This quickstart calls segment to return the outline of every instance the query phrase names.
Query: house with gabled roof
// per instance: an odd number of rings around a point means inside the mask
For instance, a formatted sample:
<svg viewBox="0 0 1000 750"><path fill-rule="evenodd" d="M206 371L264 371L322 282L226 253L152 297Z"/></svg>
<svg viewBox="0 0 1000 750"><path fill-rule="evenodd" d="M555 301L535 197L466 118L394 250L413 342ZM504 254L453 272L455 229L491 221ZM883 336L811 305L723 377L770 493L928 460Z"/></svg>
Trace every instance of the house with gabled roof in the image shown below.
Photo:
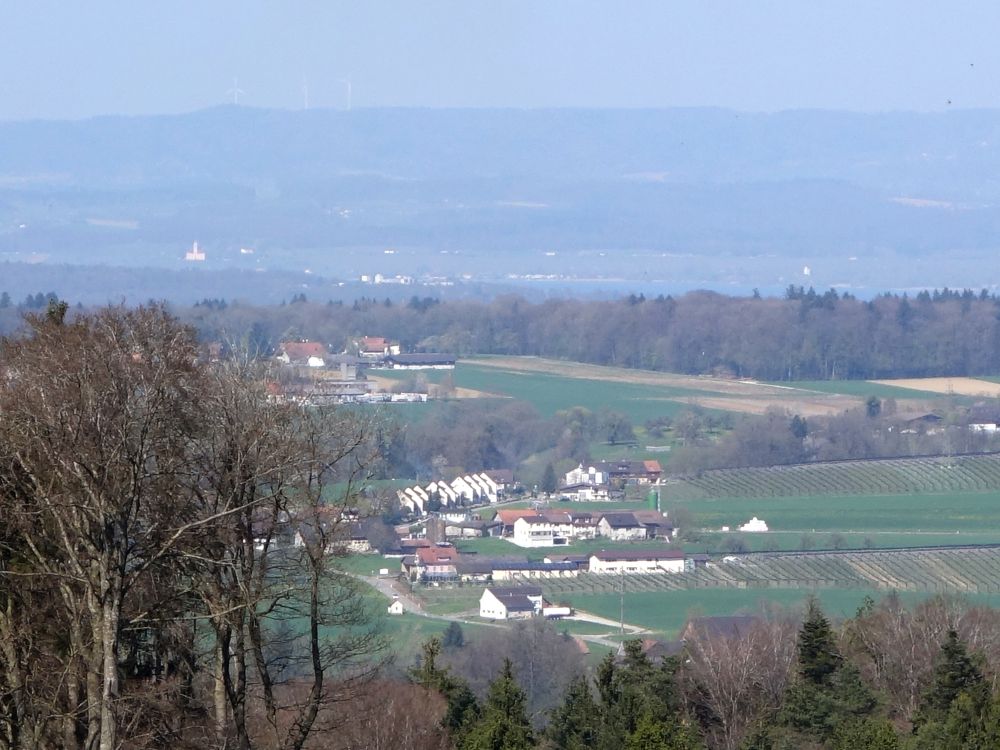
<svg viewBox="0 0 1000 750"><path fill-rule="evenodd" d="M631 482L645 484L656 482L662 475L662 468L659 462L655 460L624 460L620 461L599 462L594 468L608 476L610 481Z"/></svg>
<svg viewBox="0 0 1000 750"><path fill-rule="evenodd" d="M509 536L513 534L513 526L517 519L524 517L536 517L540 515L536 510L530 509L524 509L505 508L496 510L493 516L493 520L498 520L502 525L502 536Z"/></svg>
<svg viewBox="0 0 1000 750"><path fill-rule="evenodd" d="M419 579L426 581L435 581L454 580L457 576L457 564L459 557L458 551L452 545L444 546L437 545L431 547L421 548L416 551L417 565L416 572Z"/></svg>
<svg viewBox="0 0 1000 750"><path fill-rule="evenodd" d="M525 619L541 613L544 603L541 587L526 585L500 587L494 586L488 587L484 590L480 600L480 617L494 620Z"/></svg>
<svg viewBox="0 0 1000 750"><path fill-rule="evenodd" d="M541 515L519 517L513 524L513 533L510 540L515 544L522 547L544 547L558 545L564 545L568 543L568 537L560 534L560 523L552 521Z"/></svg>
<svg viewBox="0 0 1000 750"><path fill-rule="evenodd" d="M323 343L308 341L286 341L279 344L276 359L288 365L304 365L310 367L325 367L329 351Z"/></svg>
<svg viewBox="0 0 1000 750"><path fill-rule="evenodd" d="M398 355L400 352L400 345L396 342L391 342L384 337L365 336L356 342L359 356L367 360L380 359L390 355Z"/></svg>
<svg viewBox="0 0 1000 750"><path fill-rule="evenodd" d="M634 514L630 512L613 512L604 514L598 524L598 535L613 541L640 541L648 538L647 528L637 520Z"/></svg>
<svg viewBox="0 0 1000 750"><path fill-rule="evenodd" d="M647 530L647 538L660 538L669 540L675 535L675 528L664 513L654 510L636 510L631 513Z"/></svg>

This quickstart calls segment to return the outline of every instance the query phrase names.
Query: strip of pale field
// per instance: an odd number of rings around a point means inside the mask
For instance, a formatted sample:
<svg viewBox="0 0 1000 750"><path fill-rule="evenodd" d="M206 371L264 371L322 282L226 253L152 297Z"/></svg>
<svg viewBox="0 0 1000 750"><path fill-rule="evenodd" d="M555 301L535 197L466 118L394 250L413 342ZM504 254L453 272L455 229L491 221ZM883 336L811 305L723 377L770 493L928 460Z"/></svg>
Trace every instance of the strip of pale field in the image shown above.
<svg viewBox="0 0 1000 750"><path fill-rule="evenodd" d="M469 388L461 387L455 387L451 397L461 399L494 398L502 398L503 396ZM366 375L368 380L374 383L378 391L387 392L400 383L398 379L376 375L369 372Z"/></svg>
<svg viewBox="0 0 1000 750"><path fill-rule="evenodd" d="M519 372L530 372L582 379L688 389L734 396L769 396L776 397L787 396L791 392L810 392L784 386L740 380L693 376L582 363L534 357L500 356L470 360L471 364Z"/></svg>
<svg viewBox="0 0 1000 750"><path fill-rule="evenodd" d="M685 399L685 402L692 403L705 408L736 412L747 414L763 415L770 409L776 407L804 417L827 416L838 414L858 404L859 399L855 397L836 395L808 399L772 398L746 398L700 397Z"/></svg>
<svg viewBox="0 0 1000 750"><path fill-rule="evenodd" d="M500 356L469 360L467 364L514 374L537 374L561 378L687 390L687 395L651 396L649 400L668 401L724 411L760 415L774 408L809 417L834 415L858 406L864 397L855 393L826 392L802 387L763 383L754 381L692 376L589 364L534 357ZM900 408L916 410L929 407L921 400L897 399ZM1000 384L995 385L1000 393Z"/></svg>
<svg viewBox="0 0 1000 750"><path fill-rule="evenodd" d="M996 397L1000 396L1000 383L966 377L935 377L931 378L893 379L869 381L877 384L941 394L953 394L971 396L983 396Z"/></svg>

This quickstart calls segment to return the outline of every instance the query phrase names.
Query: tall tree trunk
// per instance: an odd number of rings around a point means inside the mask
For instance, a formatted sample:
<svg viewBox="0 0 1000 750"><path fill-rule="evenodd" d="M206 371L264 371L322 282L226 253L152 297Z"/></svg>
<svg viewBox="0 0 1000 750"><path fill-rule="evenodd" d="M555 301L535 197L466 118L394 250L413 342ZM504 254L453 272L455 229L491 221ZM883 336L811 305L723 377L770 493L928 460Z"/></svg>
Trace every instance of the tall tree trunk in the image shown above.
<svg viewBox="0 0 1000 750"><path fill-rule="evenodd" d="M120 605L117 587L112 587L103 606L101 632L103 657L102 664L102 681L100 723L100 750L118 750L117 743L118 716L117 703L120 693L118 654L120 614Z"/></svg>
<svg viewBox="0 0 1000 750"><path fill-rule="evenodd" d="M226 625L221 625L216 631L215 680L213 695L216 738L219 747L225 747L228 729L228 703L225 674L228 670L228 657L224 643L228 640L228 636L224 637L221 630Z"/></svg>

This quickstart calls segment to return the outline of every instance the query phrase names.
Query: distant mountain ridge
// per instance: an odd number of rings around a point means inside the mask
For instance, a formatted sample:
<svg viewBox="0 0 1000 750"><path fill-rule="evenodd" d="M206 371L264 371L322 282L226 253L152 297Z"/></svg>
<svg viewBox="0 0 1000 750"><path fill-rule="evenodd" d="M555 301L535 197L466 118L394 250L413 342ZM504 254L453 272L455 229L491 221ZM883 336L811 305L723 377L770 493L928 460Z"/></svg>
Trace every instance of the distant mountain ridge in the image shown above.
<svg viewBox="0 0 1000 750"><path fill-rule="evenodd" d="M1000 110L868 114L821 111L746 113L717 109L621 110L383 109L283 111L224 106L177 116L103 117L78 121L0 122L0 260L181 267L184 249L197 238L207 250L207 267L308 269L332 277L356 278L365 274L441 275L667 279L686 287L773 286L790 282L856 287L877 272L889 275L878 286L939 286L983 283L983 259L993 259L1000 230ZM241 246L258 249L254 255L240 255Z"/></svg>
<svg viewBox="0 0 1000 750"><path fill-rule="evenodd" d="M771 114L712 109L623 110L383 109L285 111L223 106L182 115L131 117L109 116L77 121L0 122L0 175L46 172L69 175L71 180L104 179L117 183L274 176L321 180L333 174L405 179L438 179L540 176L552 179L650 178L670 182L715 182L811 179L848 180L871 187L943 191L945 198L970 199L1000 195L1000 187L992 177L1000 166L1000 110L957 110L945 113L904 112L876 114L813 110L785 111Z"/></svg>

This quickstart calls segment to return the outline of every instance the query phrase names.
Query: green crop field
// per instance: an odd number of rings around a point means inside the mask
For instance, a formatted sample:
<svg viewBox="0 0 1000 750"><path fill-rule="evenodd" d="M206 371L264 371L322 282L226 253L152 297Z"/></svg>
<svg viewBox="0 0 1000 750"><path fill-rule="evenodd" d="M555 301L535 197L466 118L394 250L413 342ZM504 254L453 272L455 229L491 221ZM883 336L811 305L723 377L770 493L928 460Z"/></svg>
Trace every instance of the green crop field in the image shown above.
<svg viewBox="0 0 1000 750"><path fill-rule="evenodd" d="M865 596L870 595L877 599L881 594L875 591L855 590L829 590L791 589L760 591L747 590L698 589L663 592L637 592L625 593L625 622L647 628L666 638L675 638L689 617L759 613L764 607L778 606L793 609L802 608L808 596L815 594L819 599L826 613L834 619L852 616L863 603ZM575 608L614 620L619 619L620 596L616 594L575 594L568 598ZM926 594L901 594L907 604L925 598Z"/></svg>
<svg viewBox="0 0 1000 750"><path fill-rule="evenodd" d="M940 494L1000 492L1000 453L974 456L894 459L890 460L854 461L706 471L696 476L675 479L663 488L663 497L675 502L707 498L744 498L908 494L927 493Z"/></svg>
<svg viewBox="0 0 1000 750"><path fill-rule="evenodd" d="M661 541L633 542L624 546L620 543L611 542L606 538L575 541L569 544L556 547L542 547L528 548L520 547L505 539L497 538L477 538L475 539L454 540L456 548L461 552L468 553L472 552L491 557L508 556L525 556L530 560L540 560L551 554L587 554L604 549L627 549L631 551L648 550L663 550L665 545Z"/></svg>
<svg viewBox="0 0 1000 750"><path fill-rule="evenodd" d="M595 411L605 408L621 412L637 423L659 416L673 416L686 408L683 403L665 399L707 395L702 392L681 388L671 388L558 376L540 373L515 372L463 362L454 372L454 381L457 386L521 400L532 404L540 413L548 415L577 406L582 406Z"/></svg>
<svg viewBox="0 0 1000 750"><path fill-rule="evenodd" d="M822 497L792 496L788 497L703 499L680 503L690 513L692 527L718 530L724 525L734 529L754 516L764 520L772 531L787 532L851 532L866 534L883 532L902 533L966 533L982 535L1000 534L1000 491L989 492L906 495L833 495ZM679 503L664 502L668 512Z"/></svg>

